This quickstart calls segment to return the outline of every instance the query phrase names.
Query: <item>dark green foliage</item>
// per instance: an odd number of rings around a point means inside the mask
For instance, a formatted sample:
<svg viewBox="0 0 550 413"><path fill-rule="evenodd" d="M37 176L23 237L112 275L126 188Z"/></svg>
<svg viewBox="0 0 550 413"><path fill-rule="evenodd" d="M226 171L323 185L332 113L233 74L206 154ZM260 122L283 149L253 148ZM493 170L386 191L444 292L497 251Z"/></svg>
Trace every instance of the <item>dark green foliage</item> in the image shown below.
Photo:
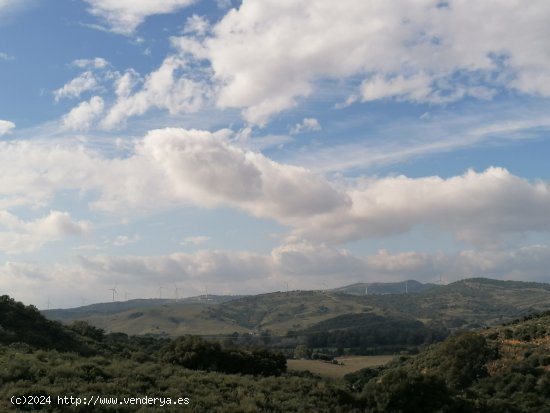
<svg viewBox="0 0 550 413"><path fill-rule="evenodd" d="M149 362L139 363L132 360L115 356L83 358L71 353L60 353L53 351L34 351L24 353L5 347L0 347L0 412L14 411L8 400L13 395L51 395L53 403L42 410L49 412L144 412L155 411L171 413L176 412L272 412L291 413L295 412L348 413L364 411L358 401L341 385L324 381L317 378L292 376L276 377L259 377L221 374L214 372L192 371L178 365L159 362ZM150 406L128 406L119 404L115 406L57 406L57 395L69 395L82 396L99 395L121 399L125 397L187 397L191 400L189 406L167 406L154 408Z"/></svg>
<svg viewBox="0 0 550 413"><path fill-rule="evenodd" d="M443 340L448 334L448 330L441 328L431 328L416 320L408 318L385 317L370 313L362 313L360 314L348 314L332 318L319 323L312 327L297 333L305 336L308 347L312 348L335 347L352 348L356 349L377 346L415 346Z"/></svg>
<svg viewBox="0 0 550 413"><path fill-rule="evenodd" d="M241 349L223 349L219 343L207 341L197 336L185 336L174 340L161 351L162 360L194 370L217 371L232 374L248 374L269 376L270 375L279 375L286 370L286 358L279 353L274 353L264 349L245 350Z"/></svg>
<svg viewBox="0 0 550 413"><path fill-rule="evenodd" d="M285 373L286 361L283 355L269 351L239 347L241 335L231 335L231 344L223 346L216 342L190 336L175 339L131 336L120 333L105 334L100 330L85 323L74 323L69 328L43 319L34 307L27 307L3 296L0 306L0 412L14 411L8 400L11 395L88 395L96 394L119 397L190 397L190 406L167 406L154 408L143 406L92 407L88 406L71 407L51 405L41 410L51 412L75 411L136 412L158 411L169 412L195 411L200 412L283 412L380 413L384 412L501 413L550 413L550 353L549 349L550 313L530 316L503 327L453 335L413 356L400 356L384 367L364 369L348 375L342 380L329 380L307 373ZM362 315L341 320L351 327L354 319L360 324ZM372 324L377 317L362 319ZM78 350L87 348L86 357Z"/></svg>
<svg viewBox="0 0 550 413"><path fill-rule="evenodd" d="M91 353L91 349L79 340L75 334L73 334L57 322L46 320L38 310L33 306L26 306L20 302L18 302L6 295L0 297L0 344L7 344L21 342L26 343L34 347L44 349L53 349L61 351L73 351L85 354Z"/></svg>
<svg viewBox="0 0 550 413"><path fill-rule="evenodd" d="M355 391L359 391L363 389L365 385L373 379L379 376L383 370L383 368L365 368L356 372L350 373L344 376L344 381L347 382L350 388Z"/></svg>
<svg viewBox="0 0 550 413"><path fill-rule="evenodd" d="M461 390L466 388L472 384L477 379L487 376L486 362L495 356L495 351L489 348L485 337L475 333L467 332L452 337L442 343L438 348L437 355L439 362L437 370L444 378L449 387L455 390Z"/></svg>
<svg viewBox="0 0 550 413"><path fill-rule="evenodd" d="M102 341L104 337L104 331L91 325L86 322L82 321L74 321L69 327L69 328L82 336L90 338L97 341Z"/></svg>
<svg viewBox="0 0 550 413"><path fill-rule="evenodd" d="M378 379L369 381L366 385L363 391L363 396L366 400L368 405L373 408L373 412L389 413L393 412L410 413L420 412L427 413L440 411L445 407L451 407L453 401L446 386L444 381L439 377L429 374L422 374L403 368L390 370Z"/></svg>

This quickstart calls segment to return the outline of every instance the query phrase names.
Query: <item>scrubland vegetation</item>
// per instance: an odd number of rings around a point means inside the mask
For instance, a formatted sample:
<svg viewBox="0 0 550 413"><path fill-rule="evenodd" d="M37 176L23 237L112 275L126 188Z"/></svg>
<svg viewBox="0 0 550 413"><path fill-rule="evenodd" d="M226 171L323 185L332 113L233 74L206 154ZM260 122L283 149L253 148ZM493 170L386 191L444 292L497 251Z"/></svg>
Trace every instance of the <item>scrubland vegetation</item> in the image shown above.
<svg viewBox="0 0 550 413"><path fill-rule="evenodd" d="M116 411L121 412L149 411L178 412L398 412L550 412L550 312L530 314L499 326L471 330L457 329L438 336L424 325L405 320L388 329L406 327L401 339L414 344L415 351L399 351L388 364L364 368L341 377L333 377L287 368L287 357L317 359L315 363L334 363L332 352L346 354L362 347L347 347L351 340L372 340L367 344L382 345L376 340L386 340L383 328L385 319L369 315L349 315L302 331L307 333L293 349L273 346L267 335L251 341L238 334L212 341L196 336L167 337L129 336L123 333L108 333L81 320L65 325L45 319L36 308L15 301L6 295L0 298L0 411L37 410L60 412ZM84 405L76 406L37 405L16 407L9 402L12 395L47 395L53 398L59 395L86 397L97 395L119 397L188 397L190 405L157 407L120 405L96 407ZM335 344L329 341L341 336L340 347L316 347L321 336L315 335L328 332L326 345ZM422 339L416 341L415 328ZM290 333L291 342L297 338Z"/></svg>

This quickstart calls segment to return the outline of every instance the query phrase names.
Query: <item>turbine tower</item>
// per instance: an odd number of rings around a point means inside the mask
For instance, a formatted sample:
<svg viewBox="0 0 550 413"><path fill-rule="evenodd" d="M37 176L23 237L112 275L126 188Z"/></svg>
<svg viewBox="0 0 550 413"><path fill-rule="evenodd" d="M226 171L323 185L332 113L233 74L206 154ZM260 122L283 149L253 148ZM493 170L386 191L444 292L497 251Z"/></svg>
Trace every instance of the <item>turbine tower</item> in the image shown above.
<svg viewBox="0 0 550 413"><path fill-rule="evenodd" d="M177 301L179 301L179 291L183 288L178 287L175 283L174 285L174 289L176 302Z"/></svg>
<svg viewBox="0 0 550 413"><path fill-rule="evenodd" d="M108 291L112 291L112 302L116 301L115 300L115 294L119 294L118 293L116 289L116 285L112 288L108 289Z"/></svg>

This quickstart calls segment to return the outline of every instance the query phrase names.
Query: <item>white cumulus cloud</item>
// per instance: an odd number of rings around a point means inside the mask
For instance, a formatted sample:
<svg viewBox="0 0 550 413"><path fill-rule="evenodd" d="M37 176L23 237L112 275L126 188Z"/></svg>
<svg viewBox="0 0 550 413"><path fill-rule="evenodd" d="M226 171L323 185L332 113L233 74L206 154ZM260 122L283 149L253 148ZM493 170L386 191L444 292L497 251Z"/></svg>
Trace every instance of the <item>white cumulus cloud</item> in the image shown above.
<svg viewBox="0 0 550 413"><path fill-rule="evenodd" d="M80 236L87 232L89 228L89 224L84 221L74 221L67 212L51 211L47 216L31 221L23 221L14 215L4 210L0 210L0 250L10 254L35 251L41 247L46 243L59 240L67 236Z"/></svg>
<svg viewBox="0 0 550 413"><path fill-rule="evenodd" d="M171 113L194 112L200 108L208 91L204 89L203 85L193 80L176 76L178 71L185 67L185 61L176 57L172 56L165 59L159 68L147 76L141 89L134 93L130 93L136 83L137 77L135 72L131 71L126 72L116 83L117 100L108 110L100 125L107 129L111 129L121 125L130 117L141 115L153 108L166 109Z"/></svg>
<svg viewBox="0 0 550 413"><path fill-rule="evenodd" d="M0 137L9 133L14 129L16 125L13 122L5 120L0 120Z"/></svg>
<svg viewBox="0 0 550 413"><path fill-rule="evenodd" d="M314 131L318 131L322 129L320 124L318 120L314 118L304 118L302 122L295 125L290 131L291 134L298 134L303 132Z"/></svg>
<svg viewBox="0 0 550 413"><path fill-rule="evenodd" d="M99 57L95 57L97 58L89 59L79 59L75 60L72 62L74 66L84 69L87 68L97 69L101 69L106 67L110 64L109 63L106 59Z"/></svg>
<svg viewBox="0 0 550 413"><path fill-rule="evenodd" d="M63 128L71 130L86 130L90 128L92 124L101 114L104 108L104 102L102 98L98 96L94 96L88 101L82 102L63 117L62 122Z"/></svg>
<svg viewBox="0 0 550 413"><path fill-rule="evenodd" d="M265 124L274 114L298 105L298 99L310 96L317 90L318 80L328 79L361 84L349 101L391 98L416 102L444 103L470 96L487 100L500 90L510 89L534 95L550 96L550 55L543 40L549 36L550 3L543 0L532 1L527 8L523 3L492 0L477 2L457 1L445 4L435 0L407 1L369 1L343 0L336 3L331 0L316 0L308 2L284 2L272 0L244 0L237 9L232 9L215 25L206 39L191 39L187 36L173 42L185 52L209 62L213 71L213 80L220 88L216 100L220 107L242 108L244 119L257 124Z"/></svg>
<svg viewBox="0 0 550 413"><path fill-rule="evenodd" d="M136 28L148 17L154 15L172 13L177 11L192 4L196 0L165 0L161 1L141 0L119 0L115 1L107 0L85 0L89 5L89 12L92 14L101 18L110 26L111 30L117 33L128 35L133 33Z"/></svg>
<svg viewBox="0 0 550 413"><path fill-rule="evenodd" d="M550 232L550 185L543 181L530 181L514 175L502 168L495 167L479 172L470 170L461 175L444 178L433 176L414 178L395 176L370 178L366 177L332 181L307 169L273 161L262 154L241 148L231 143L232 132L227 130L215 132L170 128L152 131L136 142L133 152L123 158L107 158L81 147L64 147L26 142L0 142L0 207L28 205L47 205L58 191L77 189L94 195L89 200L91 208L108 212L144 211L186 205L205 207L232 207L256 217L272 219L289 228L288 241L304 239L331 245L362 239L373 239L407 233L420 225L447 232L462 242L487 248L495 248L505 241L511 241L529 232Z"/></svg>
<svg viewBox="0 0 550 413"><path fill-rule="evenodd" d="M95 77L92 72L86 71L79 76L73 79L67 83L62 87L54 91L55 102L63 98L76 98L80 96L84 92L92 90L98 87L98 83Z"/></svg>
<svg viewBox="0 0 550 413"><path fill-rule="evenodd" d="M210 24L208 20L204 16L200 16L193 14L192 16L187 18L183 31L185 33L194 33L200 36L204 35L208 32L210 28Z"/></svg>

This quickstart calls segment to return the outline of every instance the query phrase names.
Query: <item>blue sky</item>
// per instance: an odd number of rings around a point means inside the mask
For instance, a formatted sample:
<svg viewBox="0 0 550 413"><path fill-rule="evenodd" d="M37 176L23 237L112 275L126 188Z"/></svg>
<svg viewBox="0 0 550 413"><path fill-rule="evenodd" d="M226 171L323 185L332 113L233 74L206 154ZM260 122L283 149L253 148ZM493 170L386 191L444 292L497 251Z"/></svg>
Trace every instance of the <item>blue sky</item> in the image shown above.
<svg viewBox="0 0 550 413"><path fill-rule="evenodd" d="M549 2L541 0L522 4L510 1L331 1L123 0L0 0L0 290L36 307L66 307L109 300L115 284L121 298L156 297L162 285L165 297L200 294L205 290L221 294L256 293L286 289L310 289L359 282L416 280L449 282L472 276L548 282L550 262L550 170L549 166L550 92Z"/></svg>

